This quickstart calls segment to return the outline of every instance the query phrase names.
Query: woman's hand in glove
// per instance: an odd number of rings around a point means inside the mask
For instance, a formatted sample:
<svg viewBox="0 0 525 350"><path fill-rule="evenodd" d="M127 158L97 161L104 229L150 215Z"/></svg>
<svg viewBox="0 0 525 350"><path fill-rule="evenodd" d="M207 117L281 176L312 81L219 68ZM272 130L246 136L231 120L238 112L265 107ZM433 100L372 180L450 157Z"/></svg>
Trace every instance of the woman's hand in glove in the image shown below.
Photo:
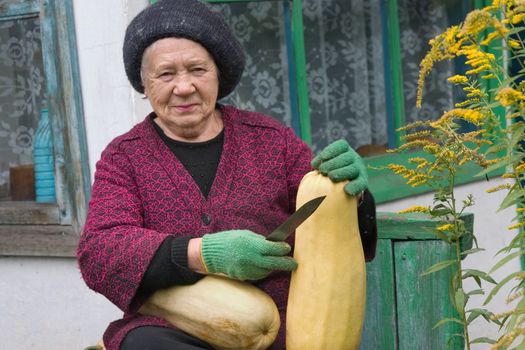
<svg viewBox="0 0 525 350"><path fill-rule="evenodd" d="M202 237L201 246L201 257L207 272L217 274L225 274L232 278L243 280L255 280L263 278L275 270L279 270L292 271L297 267L297 263L292 257L286 256L290 252L291 248L286 242L274 242L266 240L264 236L252 232L248 230L231 230L211 234L207 234Z"/></svg>
<svg viewBox="0 0 525 350"><path fill-rule="evenodd" d="M334 182L338 182L346 180L351 180L344 188L346 193L353 196L358 195L368 187L368 178L365 165L361 157L349 145L346 140L341 139L336 141L329 145L318 155L312 160L311 165L321 173L328 176Z"/></svg>

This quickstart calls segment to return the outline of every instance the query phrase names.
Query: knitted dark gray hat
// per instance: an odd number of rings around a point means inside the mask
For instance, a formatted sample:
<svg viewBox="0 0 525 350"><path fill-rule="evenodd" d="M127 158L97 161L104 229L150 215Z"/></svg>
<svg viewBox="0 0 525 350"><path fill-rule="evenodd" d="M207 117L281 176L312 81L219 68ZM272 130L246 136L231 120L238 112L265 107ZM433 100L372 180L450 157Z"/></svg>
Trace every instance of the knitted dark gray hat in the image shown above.
<svg viewBox="0 0 525 350"><path fill-rule="evenodd" d="M239 82L245 66L245 58L243 48L230 29L223 18L219 14L212 12L207 5L197 0L161 0L145 9L136 16L128 26L124 40L123 55L126 73L131 84L137 92L144 93L140 72L143 53L147 47L157 40L168 37L179 37L189 39L199 43L204 46L214 59L220 73L218 99L224 97L231 93Z"/></svg>

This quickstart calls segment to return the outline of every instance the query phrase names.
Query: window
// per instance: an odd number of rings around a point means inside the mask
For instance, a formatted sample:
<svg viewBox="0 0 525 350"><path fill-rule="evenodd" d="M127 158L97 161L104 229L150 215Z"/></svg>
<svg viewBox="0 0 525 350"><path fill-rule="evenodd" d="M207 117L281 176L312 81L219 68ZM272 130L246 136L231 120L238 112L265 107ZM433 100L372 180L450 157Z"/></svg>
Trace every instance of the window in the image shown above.
<svg viewBox="0 0 525 350"><path fill-rule="evenodd" d="M17 1L5 0L0 8L0 154L0 255L29 255L70 256L74 255L81 223L84 219L90 188L86 143L82 111L72 8L72 1L44 0ZM55 200L49 203L40 203L32 200L31 194L20 194L23 190L32 189L31 170L22 175L33 163L34 135L44 107L47 107L52 133Z"/></svg>
<svg viewBox="0 0 525 350"><path fill-rule="evenodd" d="M453 88L447 83L446 78L463 71L462 65L455 62L441 62L427 79L423 107L417 110L415 106L419 64L429 48L428 41L451 25L458 24L471 9L484 6L486 1L450 0L347 0L239 1L208 0L227 20L247 51L247 68L237 89L224 101L243 108L254 109L271 115L292 127L317 152L338 138L345 138L363 155L370 166L370 186L379 203L426 191L424 187L410 188L402 178L374 168L394 162L404 163L406 156L386 153L386 149L398 146L403 142L396 129L408 122L417 120L438 118L444 110L452 108L456 99ZM476 180L472 175L480 169L473 169L459 178L461 183Z"/></svg>

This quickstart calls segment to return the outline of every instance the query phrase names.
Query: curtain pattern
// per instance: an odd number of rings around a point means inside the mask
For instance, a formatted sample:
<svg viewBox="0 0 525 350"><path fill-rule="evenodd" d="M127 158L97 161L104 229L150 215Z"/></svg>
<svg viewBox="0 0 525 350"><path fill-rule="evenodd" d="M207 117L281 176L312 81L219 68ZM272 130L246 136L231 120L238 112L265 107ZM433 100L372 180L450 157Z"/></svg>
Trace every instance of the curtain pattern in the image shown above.
<svg viewBox="0 0 525 350"><path fill-rule="evenodd" d="M20 19L0 21L0 198L7 195L9 176L9 169L13 166L32 163L32 148L34 132L38 122L41 109L45 100L45 86L41 47L39 18L35 17Z"/></svg>
<svg viewBox="0 0 525 350"><path fill-rule="evenodd" d="M411 0L398 0L400 11L399 17L401 33L400 38L403 66L405 105L406 122L412 122L419 120L426 120L435 119L441 115L443 111L452 107L453 101L453 89L446 79L453 75L453 64L449 62L440 62L427 78L424 87L424 96L421 110L415 107L416 101L417 83L419 71L419 63L425 55L429 47L428 41L445 30L444 29L451 25L448 20L447 12L455 5L459 8L459 1L451 1L433 0L429 1Z"/></svg>
<svg viewBox="0 0 525 350"><path fill-rule="evenodd" d="M386 42L383 35L380 0L303 0L303 17L313 144L314 152L318 152L328 144L340 138L346 138L354 148L369 145L388 145L387 118L392 114L386 110L385 97L385 65L383 48ZM227 19L245 48L248 58L247 69L236 91L223 101L239 106L264 112L287 124L291 125L291 112L289 105L288 67L284 35L284 23L282 5L278 2L259 2L250 4L214 5ZM428 77L425 102L421 110L415 110L415 100L419 63L428 48L428 40L448 26L447 9L460 1L418 0L398 0L403 68L406 121L436 118L440 111L451 106L451 93L445 78L452 75L451 66L443 64Z"/></svg>

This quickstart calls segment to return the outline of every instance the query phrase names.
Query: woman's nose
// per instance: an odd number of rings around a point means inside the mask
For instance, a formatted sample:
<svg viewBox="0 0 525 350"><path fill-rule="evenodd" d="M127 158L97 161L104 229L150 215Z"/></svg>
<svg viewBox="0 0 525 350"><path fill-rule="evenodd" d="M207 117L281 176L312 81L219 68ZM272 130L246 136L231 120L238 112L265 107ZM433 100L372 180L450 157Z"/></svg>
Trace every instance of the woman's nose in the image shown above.
<svg viewBox="0 0 525 350"><path fill-rule="evenodd" d="M191 94L195 91L195 87L191 79L186 75L176 76L174 82L173 93L177 95L182 95L182 96Z"/></svg>

